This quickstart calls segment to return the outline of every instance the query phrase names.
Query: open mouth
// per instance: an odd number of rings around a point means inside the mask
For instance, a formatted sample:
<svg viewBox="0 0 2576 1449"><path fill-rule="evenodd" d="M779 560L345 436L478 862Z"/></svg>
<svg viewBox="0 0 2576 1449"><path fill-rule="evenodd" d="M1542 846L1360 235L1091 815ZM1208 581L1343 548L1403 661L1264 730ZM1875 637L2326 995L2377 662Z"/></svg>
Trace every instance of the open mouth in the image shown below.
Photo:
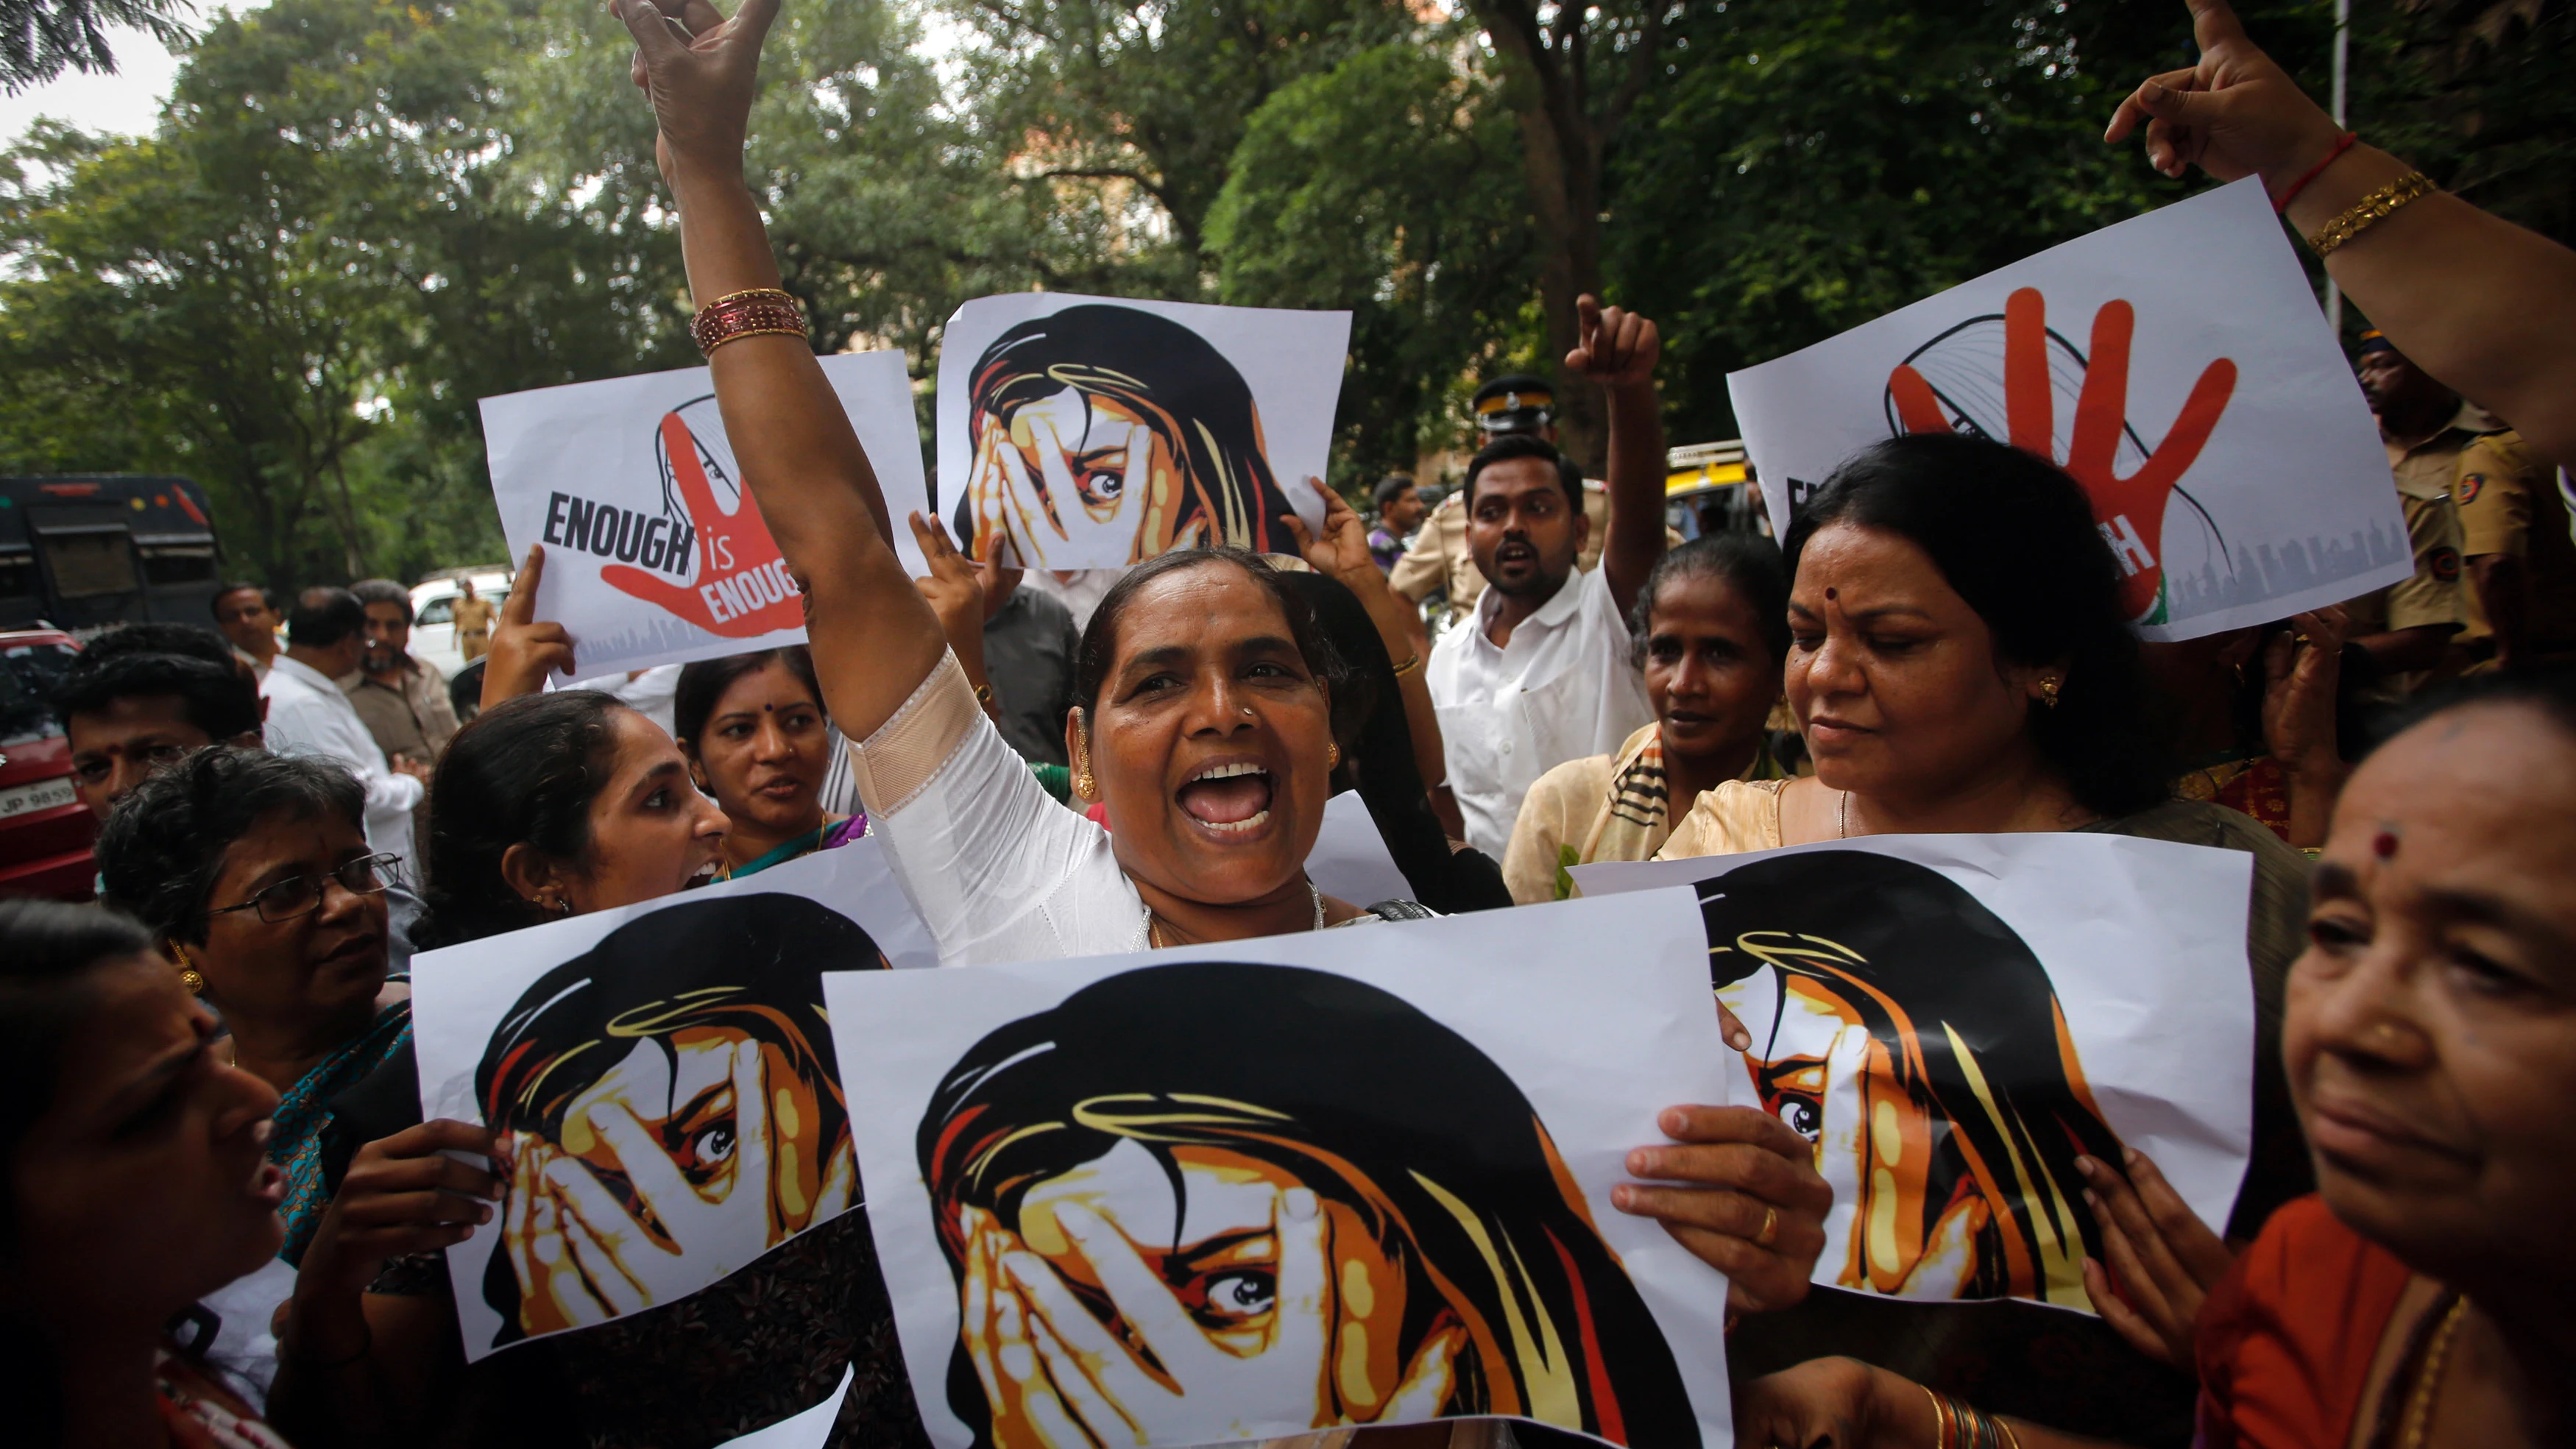
<svg viewBox="0 0 2576 1449"><path fill-rule="evenodd" d="M1495 557L1498 567L1534 565L1537 559L1535 547L1524 543L1510 542L1502 545L1497 549Z"/></svg>
<svg viewBox="0 0 2576 1449"><path fill-rule="evenodd" d="M1246 761L1205 765L1178 789L1174 797L1185 814L1209 830L1230 834L1247 833L1261 827L1269 817L1273 794L1273 781L1269 771L1261 765Z"/></svg>
<svg viewBox="0 0 2576 1449"><path fill-rule="evenodd" d="M684 880L681 889L690 889L705 885L716 879L721 863L719 859L711 858Z"/></svg>

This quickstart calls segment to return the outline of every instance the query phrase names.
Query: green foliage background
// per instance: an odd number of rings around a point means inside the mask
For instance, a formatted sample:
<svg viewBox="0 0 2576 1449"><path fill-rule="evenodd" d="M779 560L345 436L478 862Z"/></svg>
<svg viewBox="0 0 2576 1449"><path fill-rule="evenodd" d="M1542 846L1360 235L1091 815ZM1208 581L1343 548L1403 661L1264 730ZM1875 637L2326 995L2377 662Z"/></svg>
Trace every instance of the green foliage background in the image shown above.
<svg viewBox="0 0 2576 1449"><path fill-rule="evenodd" d="M210 487L232 569L283 587L498 557L475 400L500 392L689 364L685 288L621 25L588 0L278 0L203 30L154 135L111 139L42 126L0 162L0 469L180 471ZM750 161L791 286L809 305L823 347L900 347L919 383L925 428L941 323L967 297L1030 287L1354 312L1333 481L1349 491L1464 437L1462 400L1480 371L1548 365L1536 285L1542 262L1512 73L1465 9L1345 0L793 0L772 37ZM1734 436L1724 372L1807 344L1968 277L2188 193L2098 135L2122 91L2191 57L2184 7L2145 0L1689 0L1640 30L1633 7L1584 64L1610 76L1617 36L1657 35L1651 78L1602 156L1601 270L1609 296L1664 323L1668 422L1676 443ZM2568 0L2356 0L2353 122L2484 205L2566 240L2576 211ZM2329 7L2304 0L2248 9L2255 35L2324 95Z"/></svg>

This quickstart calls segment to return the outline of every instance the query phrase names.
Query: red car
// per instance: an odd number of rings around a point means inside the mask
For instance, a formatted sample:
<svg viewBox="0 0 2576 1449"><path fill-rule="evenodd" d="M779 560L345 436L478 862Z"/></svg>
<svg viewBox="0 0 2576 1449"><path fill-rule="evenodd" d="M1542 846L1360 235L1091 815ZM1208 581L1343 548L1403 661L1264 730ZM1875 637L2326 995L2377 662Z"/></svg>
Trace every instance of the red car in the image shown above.
<svg viewBox="0 0 2576 1449"><path fill-rule="evenodd" d="M73 783L69 745L47 702L52 691L79 652L71 637L53 629L0 632L0 896L31 895L84 903L92 898L96 868L90 852L98 826Z"/></svg>

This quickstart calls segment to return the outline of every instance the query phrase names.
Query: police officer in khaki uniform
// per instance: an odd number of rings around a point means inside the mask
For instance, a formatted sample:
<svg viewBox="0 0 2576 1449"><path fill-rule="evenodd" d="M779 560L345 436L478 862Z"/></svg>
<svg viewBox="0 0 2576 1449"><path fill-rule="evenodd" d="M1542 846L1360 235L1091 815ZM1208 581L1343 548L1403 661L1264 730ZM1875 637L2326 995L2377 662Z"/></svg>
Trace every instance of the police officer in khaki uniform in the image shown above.
<svg viewBox="0 0 2576 1449"><path fill-rule="evenodd" d="M1486 585L1468 551L1464 490L1454 490L1435 507L1389 575L1392 591L1418 605L1435 593L1445 593L1447 621L1454 622L1473 610ZM1507 434L1526 433L1553 444L1557 438L1552 387L1534 376L1514 374L1490 380L1471 399L1481 446ZM1608 504L1605 486L1600 480L1584 480L1584 507L1590 522L1589 539L1575 558L1578 571L1595 568L1607 531Z"/></svg>
<svg viewBox="0 0 2576 1449"><path fill-rule="evenodd" d="M2462 453L2493 427L2493 422L2416 368L2376 330L2364 333L2355 363L2357 377L2378 419L2413 548L2416 570L2411 578L2346 602L2351 641L2366 649L2383 673L2379 697L2393 699L2412 693L2443 660L2451 639L2468 624L2461 529L2449 492Z"/></svg>
<svg viewBox="0 0 2576 1449"><path fill-rule="evenodd" d="M2461 452L2450 490L2461 524L2468 580L2469 625L2457 642L2471 668L2489 666L2502 669L2576 654L2576 538L2571 538L2567 507L2552 479L2532 460L2518 432L2506 431L2482 435Z"/></svg>

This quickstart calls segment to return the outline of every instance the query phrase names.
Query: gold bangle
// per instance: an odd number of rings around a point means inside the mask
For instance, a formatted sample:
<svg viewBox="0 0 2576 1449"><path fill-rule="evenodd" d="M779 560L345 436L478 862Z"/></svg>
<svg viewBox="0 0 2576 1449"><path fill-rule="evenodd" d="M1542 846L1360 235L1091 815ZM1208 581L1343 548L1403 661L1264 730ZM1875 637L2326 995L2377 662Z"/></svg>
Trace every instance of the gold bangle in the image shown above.
<svg viewBox="0 0 2576 1449"><path fill-rule="evenodd" d="M709 303L707 307L718 307L731 303L756 300L784 303L792 303L796 300L793 294L778 288L754 288L734 292L721 296Z"/></svg>
<svg viewBox="0 0 2576 1449"><path fill-rule="evenodd" d="M1393 675L1399 679L1409 672L1420 668L1424 662L1419 649L1410 652L1406 660L1393 668Z"/></svg>
<svg viewBox="0 0 2576 1449"><path fill-rule="evenodd" d="M2327 223L2309 238L2310 247L2321 258L2347 244L2367 230L2412 202L2438 189L2422 172L2410 172L2397 180L2367 195L2359 202Z"/></svg>
<svg viewBox="0 0 2576 1449"><path fill-rule="evenodd" d="M1926 1385L1917 1385L1925 1390L1935 1415L1935 1449L1954 1449L1955 1435L1951 1419L1947 1412L1944 1398Z"/></svg>
<svg viewBox="0 0 2576 1449"><path fill-rule="evenodd" d="M714 351L731 342L752 336L773 335L795 336L802 338L811 336L805 329L792 327L760 327L725 333L716 337L703 347L703 354L711 356Z"/></svg>

